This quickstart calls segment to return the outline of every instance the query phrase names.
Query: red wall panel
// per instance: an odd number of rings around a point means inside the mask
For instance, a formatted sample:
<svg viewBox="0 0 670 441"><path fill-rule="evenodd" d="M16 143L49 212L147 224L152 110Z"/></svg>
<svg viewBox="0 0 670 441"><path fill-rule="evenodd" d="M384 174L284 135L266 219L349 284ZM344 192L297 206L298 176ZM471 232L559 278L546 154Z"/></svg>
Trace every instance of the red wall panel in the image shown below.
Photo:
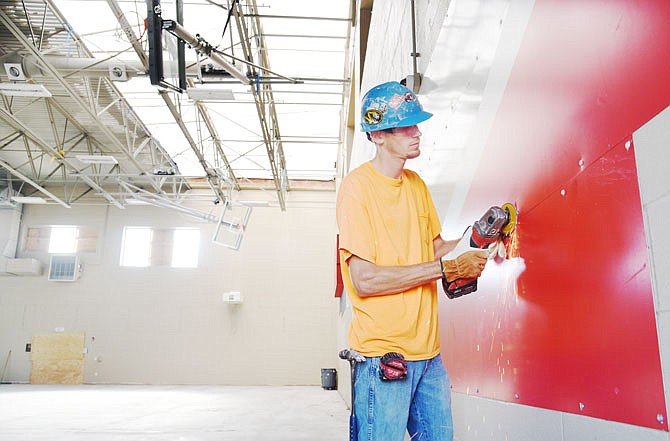
<svg viewBox="0 0 670 441"><path fill-rule="evenodd" d="M443 353L455 391L654 428L668 430L653 299L635 161L632 133L670 103L670 4L667 0L625 1L599 0L537 0L495 121L463 211L463 223L473 222L491 205L511 201L519 207L519 224L510 244L512 259L499 263L489 262L476 293L456 300L441 299Z"/></svg>

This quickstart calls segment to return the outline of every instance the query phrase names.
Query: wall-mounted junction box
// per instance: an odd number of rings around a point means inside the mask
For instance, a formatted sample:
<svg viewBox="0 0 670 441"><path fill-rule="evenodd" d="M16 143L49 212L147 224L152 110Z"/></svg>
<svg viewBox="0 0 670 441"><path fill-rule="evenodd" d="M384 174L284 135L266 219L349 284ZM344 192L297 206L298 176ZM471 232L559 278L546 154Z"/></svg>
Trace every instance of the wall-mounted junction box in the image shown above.
<svg viewBox="0 0 670 441"><path fill-rule="evenodd" d="M230 291L232 292L227 292L223 293L222 298L224 303L233 304L238 304L242 303L242 297L241 292L237 291Z"/></svg>

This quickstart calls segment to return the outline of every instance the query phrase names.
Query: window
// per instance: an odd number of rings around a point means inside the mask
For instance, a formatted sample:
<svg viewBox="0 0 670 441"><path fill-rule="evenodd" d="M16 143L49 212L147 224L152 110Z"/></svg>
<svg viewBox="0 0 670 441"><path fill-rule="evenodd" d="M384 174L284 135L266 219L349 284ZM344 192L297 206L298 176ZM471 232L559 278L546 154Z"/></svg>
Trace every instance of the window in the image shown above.
<svg viewBox="0 0 670 441"><path fill-rule="evenodd" d="M24 246L25 252L42 252L56 254L95 253L97 249L97 231L93 228L80 226L64 225L53 225L49 226L29 227L26 231Z"/></svg>
<svg viewBox="0 0 670 441"><path fill-rule="evenodd" d="M174 236L172 254L172 267L187 267L192 268L197 266L198 260L200 233L198 229L185 229L178 229L174 231Z"/></svg>
<svg viewBox="0 0 670 441"><path fill-rule="evenodd" d="M145 267L150 265L152 232L151 228L145 227L126 227L124 231L121 255L121 266Z"/></svg>
<svg viewBox="0 0 670 441"><path fill-rule="evenodd" d="M130 267L165 266L188 268L197 268L200 240L200 230L195 228L159 229L148 227L125 227L120 260L120 265Z"/></svg>
<svg viewBox="0 0 670 441"><path fill-rule="evenodd" d="M76 246L77 228L74 226L55 226L51 228L48 253L72 254L76 252Z"/></svg>

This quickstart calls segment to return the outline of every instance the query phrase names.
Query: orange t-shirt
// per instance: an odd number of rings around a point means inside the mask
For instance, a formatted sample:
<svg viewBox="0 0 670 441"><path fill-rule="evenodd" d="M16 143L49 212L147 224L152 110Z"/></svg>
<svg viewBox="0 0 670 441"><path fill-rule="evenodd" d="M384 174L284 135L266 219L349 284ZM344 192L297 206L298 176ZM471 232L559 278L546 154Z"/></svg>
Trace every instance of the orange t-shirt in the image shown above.
<svg viewBox="0 0 670 441"><path fill-rule="evenodd" d="M353 315L349 333L349 343L352 348L367 356L380 356L388 352L399 352L409 360L422 360L432 358L439 353L439 339L437 305L437 285L432 282L401 293L381 296L363 297L358 296L350 278L348 260L351 254L380 266L405 266L434 260L433 240L441 233L441 226L430 194L423 180L412 170L404 170L401 180L390 178L378 172L370 161L347 174L340 186L337 199L337 217L340 239L340 259L343 282L353 308Z"/></svg>

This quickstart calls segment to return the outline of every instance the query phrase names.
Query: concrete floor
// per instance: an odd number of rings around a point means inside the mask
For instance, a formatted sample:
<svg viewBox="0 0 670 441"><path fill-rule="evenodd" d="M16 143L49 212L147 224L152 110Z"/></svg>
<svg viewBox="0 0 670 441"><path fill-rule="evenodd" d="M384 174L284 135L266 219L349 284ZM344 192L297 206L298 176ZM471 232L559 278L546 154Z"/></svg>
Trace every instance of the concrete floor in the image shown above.
<svg viewBox="0 0 670 441"><path fill-rule="evenodd" d="M297 440L348 441L348 410L339 393L314 386L265 387L208 386L56 385L1 384L0 389L0 441L152 441Z"/></svg>

